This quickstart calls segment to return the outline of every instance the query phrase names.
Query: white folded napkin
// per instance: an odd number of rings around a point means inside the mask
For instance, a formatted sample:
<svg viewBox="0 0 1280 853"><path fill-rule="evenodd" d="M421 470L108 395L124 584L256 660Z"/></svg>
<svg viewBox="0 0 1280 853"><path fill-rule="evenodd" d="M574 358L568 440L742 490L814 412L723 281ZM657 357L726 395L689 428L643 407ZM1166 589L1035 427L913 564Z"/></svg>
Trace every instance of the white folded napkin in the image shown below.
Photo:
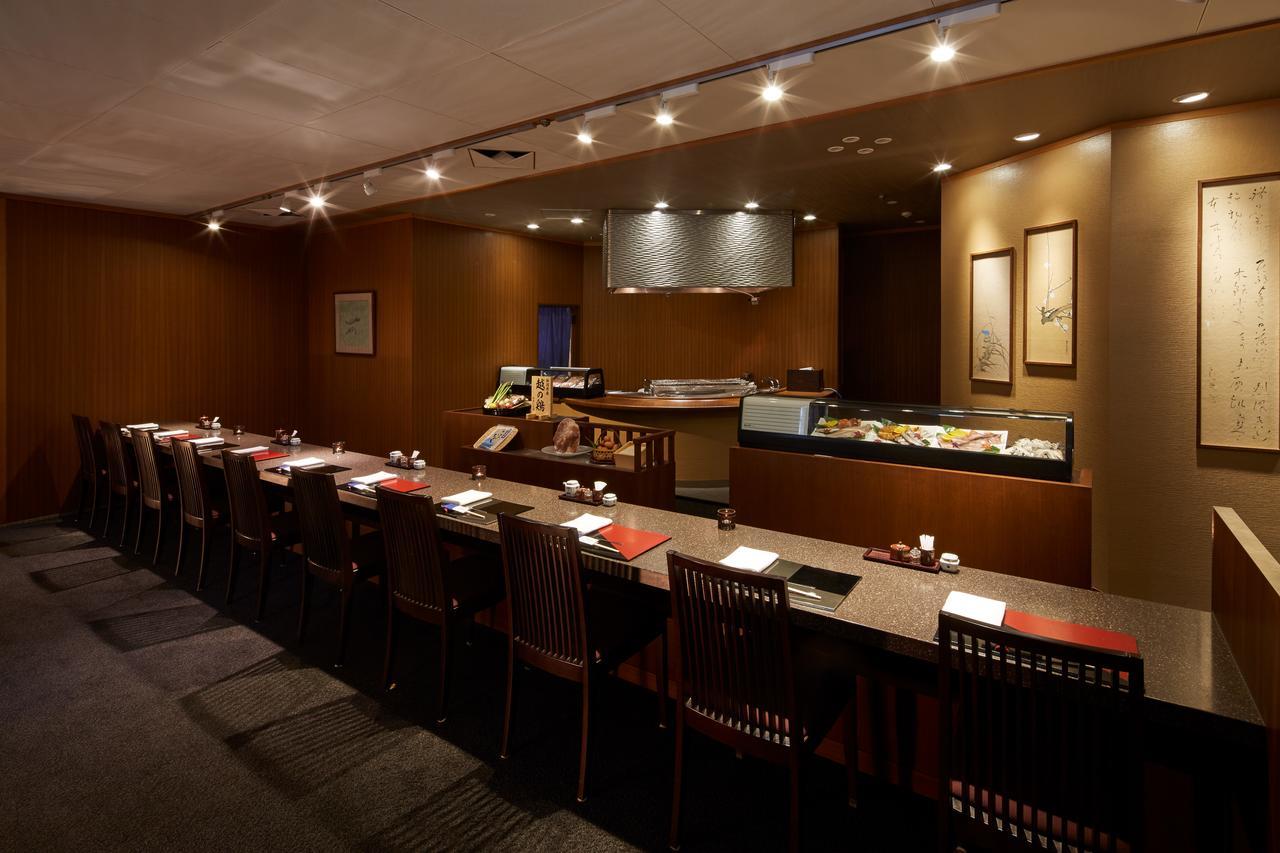
<svg viewBox="0 0 1280 853"><path fill-rule="evenodd" d="M766 569L778 560L778 554L744 546L740 546L719 562L729 567L754 572L760 572Z"/></svg>
<svg viewBox="0 0 1280 853"><path fill-rule="evenodd" d="M165 438L174 435L187 434L187 430L180 429L178 430L171 430L157 431L153 433L153 438Z"/></svg>
<svg viewBox="0 0 1280 853"><path fill-rule="evenodd" d="M612 519L594 515L590 513L583 513L582 515L570 521L565 522L560 525L578 530L580 535L586 535L594 532L613 523Z"/></svg>
<svg viewBox="0 0 1280 853"><path fill-rule="evenodd" d="M361 483L367 485L372 485L385 480L395 479L396 475L388 472L378 472L373 474L356 477L351 478L351 482Z"/></svg>
<svg viewBox="0 0 1280 853"><path fill-rule="evenodd" d="M154 430L159 428L159 424L152 422L146 422L148 423L127 424L126 429Z"/></svg>
<svg viewBox="0 0 1280 853"><path fill-rule="evenodd" d="M206 445L224 443L224 439L217 437L203 437L205 438L191 439L189 443L196 445Z"/></svg>
<svg viewBox="0 0 1280 853"><path fill-rule="evenodd" d="M324 464L324 460L317 457L302 457L283 463L281 467L288 469L295 467L307 467Z"/></svg>
<svg viewBox="0 0 1280 853"><path fill-rule="evenodd" d="M1002 625L1006 606L1005 602L953 590L949 594L942 608L943 612L964 617L997 627Z"/></svg>
<svg viewBox="0 0 1280 853"><path fill-rule="evenodd" d="M250 454L269 450L270 449L266 446L260 445L246 448L241 448L230 451L235 454Z"/></svg>
<svg viewBox="0 0 1280 853"><path fill-rule="evenodd" d="M468 506L491 497L493 493L477 490L468 490L463 492L441 498L441 503L453 503L463 506Z"/></svg>

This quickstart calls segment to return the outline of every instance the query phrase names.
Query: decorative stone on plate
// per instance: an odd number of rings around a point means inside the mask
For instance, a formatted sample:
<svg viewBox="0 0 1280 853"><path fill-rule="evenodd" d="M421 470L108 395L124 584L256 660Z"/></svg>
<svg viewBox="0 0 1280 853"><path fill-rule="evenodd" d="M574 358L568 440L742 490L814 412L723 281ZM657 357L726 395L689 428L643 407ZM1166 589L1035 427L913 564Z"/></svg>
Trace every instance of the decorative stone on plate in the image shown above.
<svg viewBox="0 0 1280 853"><path fill-rule="evenodd" d="M580 439L580 428L577 422L570 418L564 418L557 425L554 433L552 445L558 453L567 454L578 450Z"/></svg>

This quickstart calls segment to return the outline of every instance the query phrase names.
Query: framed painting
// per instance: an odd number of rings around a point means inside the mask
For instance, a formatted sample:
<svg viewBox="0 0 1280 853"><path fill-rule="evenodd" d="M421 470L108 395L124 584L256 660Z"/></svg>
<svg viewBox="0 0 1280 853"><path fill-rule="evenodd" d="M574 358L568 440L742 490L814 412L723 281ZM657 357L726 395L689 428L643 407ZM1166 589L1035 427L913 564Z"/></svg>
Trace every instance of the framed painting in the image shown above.
<svg viewBox="0 0 1280 853"><path fill-rule="evenodd" d="M375 294L371 290L362 292L340 292L334 294L335 353L342 354L367 355L375 355Z"/></svg>
<svg viewBox="0 0 1280 853"><path fill-rule="evenodd" d="M1078 290L1077 272L1078 224L1073 220L1024 230L1023 360L1025 364L1065 367L1076 367L1076 321Z"/></svg>
<svg viewBox="0 0 1280 853"><path fill-rule="evenodd" d="M1014 249L1010 248L970 255L971 276L970 301L970 380L1013 385L1012 355L1013 351Z"/></svg>
<svg viewBox="0 0 1280 853"><path fill-rule="evenodd" d="M1280 276L1280 172L1198 182L1197 415L1197 441L1198 447L1280 453Z"/></svg>

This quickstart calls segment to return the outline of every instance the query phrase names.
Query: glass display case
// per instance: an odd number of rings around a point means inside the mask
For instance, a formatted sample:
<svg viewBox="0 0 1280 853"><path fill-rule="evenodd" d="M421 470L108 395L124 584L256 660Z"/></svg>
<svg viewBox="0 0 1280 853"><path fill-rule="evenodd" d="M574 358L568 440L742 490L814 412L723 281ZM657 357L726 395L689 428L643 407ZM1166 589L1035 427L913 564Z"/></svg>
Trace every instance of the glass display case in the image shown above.
<svg viewBox="0 0 1280 853"><path fill-rule="evenodd" d="M531 385L533 376L553 376L553 395L558 398L591 398L603 396L606 392L602 368L580 367L550 367L548 368L531 368L527 371L526 386Z"/></svg>
<svg viewBox="0 0 1280 853"><path fill-rule="evenodd" d="M739 414L739 444L745 446L976 472L1067 482L1072 478L1073 414L1065 413L921 405L882 404L825 398L815 399L767 396L744 397Z"/></svg>

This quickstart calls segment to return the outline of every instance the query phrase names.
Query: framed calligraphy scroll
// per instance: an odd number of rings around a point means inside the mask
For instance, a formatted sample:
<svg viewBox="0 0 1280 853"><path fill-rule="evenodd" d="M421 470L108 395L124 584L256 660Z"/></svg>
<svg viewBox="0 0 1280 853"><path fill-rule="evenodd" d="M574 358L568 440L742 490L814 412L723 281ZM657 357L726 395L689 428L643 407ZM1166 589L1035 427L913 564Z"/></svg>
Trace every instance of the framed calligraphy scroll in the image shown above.
<svg viewBox="0 0 1280 853"><path fill-rule="evenodd" d="M1199 182L1199 225L1197 399L1199 447L1280 452L1280 172Z"/></svg>
<svg viewBox="0 0 1280 853"><path fill-rule="evenodd" d="M971 255L970 320L970 380L1009 385L1013 385L1013 368L1014 248L1009 248Z"/></svg>

